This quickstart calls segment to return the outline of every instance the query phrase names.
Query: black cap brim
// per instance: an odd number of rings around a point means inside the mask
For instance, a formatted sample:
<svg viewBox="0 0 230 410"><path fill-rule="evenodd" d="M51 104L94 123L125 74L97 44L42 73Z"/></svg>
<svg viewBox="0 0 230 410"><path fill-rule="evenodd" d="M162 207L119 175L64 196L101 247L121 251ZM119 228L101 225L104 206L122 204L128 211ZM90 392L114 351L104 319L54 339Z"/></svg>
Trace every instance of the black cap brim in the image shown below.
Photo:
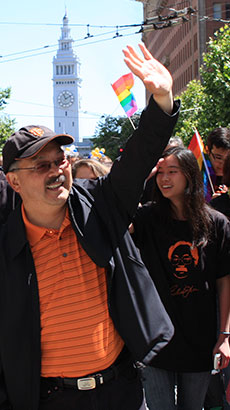
<svg viewBox="0 0 230 410"><path fill-rule="evenodd" d="M17 159L30 158L34 156L42 150L46 145L52 141L56 140L59 145L68 145L74 142L74 138L70 135L66 134L59 134L61 135L56 135L52 137L45 137L33 142L30 147L29 147L19 156L14 159Z"/></svg>

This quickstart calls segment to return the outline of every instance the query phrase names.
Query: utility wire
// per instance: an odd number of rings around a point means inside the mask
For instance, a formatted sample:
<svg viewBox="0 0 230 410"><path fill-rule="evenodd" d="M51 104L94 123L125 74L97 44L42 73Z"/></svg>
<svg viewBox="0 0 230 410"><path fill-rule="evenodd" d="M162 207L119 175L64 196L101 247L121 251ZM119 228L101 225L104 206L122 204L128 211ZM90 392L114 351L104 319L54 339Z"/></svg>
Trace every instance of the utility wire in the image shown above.
<svg viewBox="0 0 230 410"><path fill-rule="evenodd" d="M45 48L58 47L58 43L51 45L47 45L33 49L22 51L14 53L3 55L0 56L0 58L10 57L11 56L23 54L32 52L41 50ZM87 36L80 39L74 40L73 39L73 43L76 43L81 41L86 40L91 37L99 37L111 34L114 34L114 29L113 31L105 32L107 33L102 33L94 35L87 35ZM128 27L124 27L124 28L120 30L123 31L123 30Z"/></svg>
<svg viewBox="0 0 230 410"><path fill-rule="evenodd" d="M54 115L50 115L34 114L18 114L12 113L0 112L0 116L4 117L8 116L7 117L15 116L13 117L31 117L38 118L36 117L43 118L54 118ZM96 119L95 117L87 116L89 117L79 115L78 118L84 120L91 120L95 121ZM66 118L64 115L62 116L56 116L56 118L61 119L62 119ZM67 117L70 119L76 119L76 116L70 117L71 116ZM106 115L103 113L99 115L98 116L98 120L101 116Z"/></svg>
<svg viewBox="0 0 230 410"><path fill-rule="evenodd" d="M50 50L50 51L38 53L33 54L15 58L10 59L6 60L0 60L0 64L20 60L37 56L42 55L53 53L56 50ZM89 41L88 40L87 45L98 44L99 43L113 40L121 36L115 36L105 39L97 40L93 41ZM126 34L122 34L122 37L127 37L135 35L140 34L140 32L133 32L135 33ZM86 45L85 43L81 43L83 44L74 45L73 48L76 48L81 47ZM80 39L82 40L75 40L78 41L82 41L85 39Z"/></svg>
<svg viewBox="0 0 230 410"><path fill-rule="evenodd" d="M87 35L81 39L73 40L73 43L81 43L73 45L74 48L100 43L101 42L110 41L120 37L126 37L150 31L168 28L188 22L190 16L196 15L197 10L188 7L178 10L172 9L173 5L166 8L170 10L170 13L166 15L157 15L147 18L144 23L128 25L106 26L94 26L78 24L72 24L76 26L87 27ZM33 49L23 51L0 56L0 64L24 59L46 54L52 53L57 50L58 44L54 44L52 45L47 45ZM111 27L117 30L113 37L105 38L100 40L90 41L89 38L95 38L104 36L114 34L114 31L92 35L89 30L90 27L105 28ZM216 18L205 15L206 16L199 16L199 20L202 21L206 20L220 22L226 24L230 23L229 19ZM127 34L119 34L126 29L135 28L140 26L140 30ZM35 52L48 48L55 48L55 50L44 51L37 53ZM27 23L34 25L42 25L42 23ZM15 23L4 22L6 23L0 22L0 24L13 24ZM18 56L18 57L5 60L8 57ZM58 24L49 24L50 25L60 25ZM19 55L24 54L23 57Z"/></svg>

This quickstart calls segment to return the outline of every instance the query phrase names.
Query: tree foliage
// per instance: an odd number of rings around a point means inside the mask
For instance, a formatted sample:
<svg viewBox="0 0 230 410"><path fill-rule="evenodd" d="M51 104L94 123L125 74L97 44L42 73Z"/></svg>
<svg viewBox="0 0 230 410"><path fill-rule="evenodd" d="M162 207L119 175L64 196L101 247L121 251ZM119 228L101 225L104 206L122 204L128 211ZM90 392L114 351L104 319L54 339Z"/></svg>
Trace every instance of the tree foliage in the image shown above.
<svg viewBox="0 0 230 410"><path fill-rule="evenodd" d="M15 120L13 120L9 119L6 115L4 115L0 117L0 151L1 151L5 141L14 131L15 129ZM8 102L9 98L10 98L11 90L10 88L6 88L8 89L0 90L0 111L4 110L5 107Z"/></svg>
<svg viewBox="0 0 230 410"><path fill-rule="evenodd" d="M196 126L205 143L208 135L214 128L221 126L225 127L230 126L230 27L226 25L218 30L207 44L207 52L203 54L203 64L200 69L202 81L194 80L189 83L186 90L179 96L182 102L181 113L177 124L174 133L182 138L187 147L194 133L194 129ZM106 149L106 154L114 160L117 155L119 146L123 146L125 142L132 132L132 127L127 117L120 117L116 118L109 116L102 117L97 127L94 137L94 146L103 147ZM137 125L140 116L131 117Z"/></svg>
<svg viewBox="0 0 230 410"><path fill-rule="evenodd" d="M97 126L95 131L94 138L92 139L94 147L105 148L105 154L109 157L114 161L119 154L119 148L123 148L128 138L130 137L134 130L128 118L121 116L117 117L107 116L102 116ZM132 117L132 121L136 129L138 125L140 114L136 114Z"/></svg>
<svg viewBox="0 0 230 410"><path fill-rule="evenodd" d="M203 56L204 63L201 69L201 73L203 81L203 84L206 94L210 96L209 109L206 114L211 129L220 126L227 126L230 122L229 116L230 108L230 27L226 25L225 27L220 28L220 30L213 35L215 36L209 40L208 47L208 52Z"/></svg>
<svg viewBox="0 0 230 410"><path fill-rule="evenodd" d="M182 101L182 112L175 130L175 134L181 136L187 146L194 132L194 127L198 128L197 129L205 142L209 133L215 128L221 126L225 127L229 126L230 122L229 111L230 113L230 28L226 26L221 28L209 41L207 45L207 52L203 54L203 64L200 70L202 78L202 82L194 80L189 83L186 90L179 97Z"/></svg>
<svg viewBox="0 0 230 410"><path fill-rule="evenodd" d="M203 110L207 103L207 97L204 91L204 87L202 85L200 81L192 80L188 85L186 90L180 96L182 106L181 111L174 133L182 138L183 141L186 146L189 144L190 140L194 133L194 129L197 128L201 134L201 129L204 133L208 132L209 126L205 116L203 114Z"/></svg>

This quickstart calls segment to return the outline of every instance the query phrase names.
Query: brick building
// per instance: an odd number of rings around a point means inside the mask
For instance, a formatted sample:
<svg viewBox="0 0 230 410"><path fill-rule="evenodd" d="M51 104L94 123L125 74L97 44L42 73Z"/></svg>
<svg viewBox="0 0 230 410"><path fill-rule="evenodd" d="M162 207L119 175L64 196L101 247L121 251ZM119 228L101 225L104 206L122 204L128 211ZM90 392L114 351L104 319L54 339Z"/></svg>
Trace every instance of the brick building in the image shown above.
<svg viewBox="0 0 230 410"><path fill-rule="evenodd" d="M216 30L225 24L219 20L230 20L230 0L186 0L179 3L174 0L169 1L165 0L135 0L142 2L144 11L143 40L146 45L155 58L162 62L170 71L174 80L174 94L178 95L185 90L187 83L193 79L200 79L199 68L202 63L202 54L206 49L206 43ZM171 27L167 27L162 29L154 29L167 25L170 20L164 21L164 18L174 14L173 9L177 11L185 10L189 10L188 14L183 17L179 17L181 12L178 13L178 18L171 19ZM154 18L160 15L163 17L163 21L159 23L159 19ZM190 14L193 9L194 13Z"/></svg>

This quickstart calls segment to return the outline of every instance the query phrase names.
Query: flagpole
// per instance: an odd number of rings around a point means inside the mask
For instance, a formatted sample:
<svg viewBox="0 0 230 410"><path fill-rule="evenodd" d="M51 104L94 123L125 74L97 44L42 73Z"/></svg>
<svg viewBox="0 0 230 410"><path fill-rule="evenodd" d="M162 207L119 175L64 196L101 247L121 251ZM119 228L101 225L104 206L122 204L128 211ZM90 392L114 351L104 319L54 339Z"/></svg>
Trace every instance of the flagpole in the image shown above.
<svg viewBox="0 0 230 410"><path fill-rule="evenodd" d="M129 116L128 118L134 130L136 130L135 126L131 118Z"/></svg>
<svg viewBox="0 0 230 410"><path fill-rule="evenodd" d="M198 136L198 132L196 128L195 129L195 133L197 141L199 145L199 146L202 156L205 168L208 178L211 188L213 195L215 192L212 181L211 182L211 178L207 165L204 155L202 146L201 145L200 140Z"/></svg>

